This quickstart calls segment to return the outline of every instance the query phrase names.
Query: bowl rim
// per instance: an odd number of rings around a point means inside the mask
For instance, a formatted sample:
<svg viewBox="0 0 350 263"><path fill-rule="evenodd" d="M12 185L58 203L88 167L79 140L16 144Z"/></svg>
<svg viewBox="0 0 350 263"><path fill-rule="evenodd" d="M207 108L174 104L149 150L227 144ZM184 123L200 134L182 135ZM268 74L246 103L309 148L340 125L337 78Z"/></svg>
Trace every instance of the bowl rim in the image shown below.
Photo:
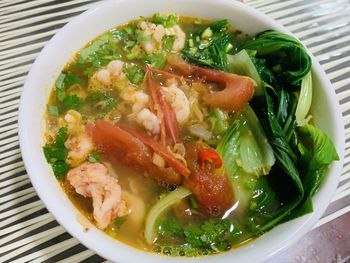
<svg viewBox="0 0 350 263"><path fill-rule="evenodd" d="M86 234L67 223L64 213L59 213L50 201L45 191L45 186L40 185L40 182L34 177L36 166L31 163L31 153L28 142L30 139L25 131L28 124L26 120L30 111L29 103L27 98L30 91L30 84L35 77L39 69L39 65L45 58L57 39L64 36L65 32L101 10L108 7L109 5L129 1L127 0L109 0L103 1L92 8L84 12L73 19L57 32L44 47L36 59L28 75L24 85L20 101L19 114L19 134L20 146L25 167L32 183L39 197L44 203L46 207L59 223L74 237L87 247L103 257L113 261L117 259L112 253L108 252L102 247L96 248L93 239L87 238ZM290 239L283 240L283 244L275 244L261 257L254 257L258 261L267 260L299 239L315 224L327 207L336 188L342 170L345 147L345 139L343 121L339 104L334 91L330 82L320 65L310 52L313 63L312 70L320 79L324 83L325 91L332 99L334 113L337 118L335 119L337 132L337 140L335 142L340 159L336 164L332 165L334 173L332 181L327 180L328 191L323 196L324 203L312 213L296 220L299 226L295 228ZM216 4L226 4L231 6L258 18L271 25L278 30L293 35L291 32L274 20L261 12L247 5L237 1L227 0L218 0ZM132 248L133 253L140 255L132 255L131 251L126 254L126 258L117 260L121 262L138 262L136 260L143 260L146 262L175 262L179 260L183 261L185 259L177 258L169 258L150 253L144 253L143 251ZM208 257L192 258L186 258L185 261L194 260L200 260L204 262L215 259L222 263L228 259L219 256L225 254L232 254L230 252ZM146 255L151 255L149 259Z"/></svg>

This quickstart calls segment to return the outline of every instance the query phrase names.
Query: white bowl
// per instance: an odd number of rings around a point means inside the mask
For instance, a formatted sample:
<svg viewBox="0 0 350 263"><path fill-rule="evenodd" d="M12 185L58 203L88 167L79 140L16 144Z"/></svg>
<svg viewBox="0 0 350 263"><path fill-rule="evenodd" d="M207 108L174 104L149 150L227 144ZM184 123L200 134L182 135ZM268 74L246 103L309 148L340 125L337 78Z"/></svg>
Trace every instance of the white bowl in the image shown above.
<svg viewBox="0 0 350 263"><path fill-rule="evenodd" d="M94 227L86 233L77 221L78 211L69 200L60 187L44 157L42 149L44 142L43 132L45 127L43 119L49 94L58 75L72 55L97 36L111 28L142 16L150 16L157 12L174 12L183 15L214 19L228 18L233 26L250 35L266 29L272 29L291 34L288 30L269 17L241 3L231 0L150 0L146 1L130 0L117 0L103 2L97 7L82 14L66 25L50 40L35 61L25 83L20 104L19 121L20 144L25 165L33 185L41 199L60 224L73 236L80 240L85 246L93 250L104 258L121 263L126 262L169 262L197 260L201 262L228 262L233 260L237 262L262 262L297 240L312 228L325 210L336 188L339 176L342 170L342 164L344 153L344 132L341 111L334 90L318 62L314 58L312 70L315 90L313 101L314 122L324 131L328 133L334 142L341 160L332 164L320 189L313 199L315 212L276 227L256 240L236 250L208 257L198 258L170 258L137 250L111 238Z"/></svg>

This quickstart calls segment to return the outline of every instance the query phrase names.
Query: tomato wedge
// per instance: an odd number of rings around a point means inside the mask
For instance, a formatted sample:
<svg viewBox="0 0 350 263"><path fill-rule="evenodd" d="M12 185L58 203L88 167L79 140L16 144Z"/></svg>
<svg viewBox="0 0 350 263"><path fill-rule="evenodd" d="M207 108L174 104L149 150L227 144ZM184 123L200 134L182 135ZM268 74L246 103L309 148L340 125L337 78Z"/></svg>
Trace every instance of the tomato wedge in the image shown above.
<svg viewBox="0 0 350 263"><path fill-rule="evenodd" d="M214 164L210 162L203 166L200 165L199 154L202 150L206 150L208 146L200 142L185 143L186 153L186 159L188 167L191 172L190 176L186 177L184 180L184 185L192 191L198 202L207 214L215 216L222 216L227 210L233 206L234 202L234 194L230 180L225 172L225 169L215 169Z"/></svg>
<svg viewBox="0 0 350 263"><path fill-rule="evenodd" d="M210 106L220 108L224 110L234 111L238 111L244 107L249 100L253 97L256 84L254 80L248 77L211 69L201 67L188 63L178 55L167 56L168 63L179 72L188 76L201 78L207 81L218 83L223 87L223 89L215 92L207 92L203 97L204 101Z"/></svg>
<svg viewBox="0 0 350 263"><path fill-rule="evenodd" d="M172 156L167 150L167 149L158 142L142 132L138 130L124 126L118 125L116 126L119 127L132 135L136 138L143 142L146 146L150 147L153 151L160 155L165 160L167 164L180 174L186 177L190 174L190 172L188 168L183 164Z"/></svg>
<svg viewBox="0 0 350 263"><path fill-rule="evenodd" d="M115 162L119 164L123 164L128 167L138 169L142 171L146 171L149 175L158 181L162 185L177 185L182 184L183 178L173 167L158 167L153 162L153 150L148 146L144 142L125 130L106 121L100 120L86 126L87 133L93 140L96 145L110 162Z"/></svg>

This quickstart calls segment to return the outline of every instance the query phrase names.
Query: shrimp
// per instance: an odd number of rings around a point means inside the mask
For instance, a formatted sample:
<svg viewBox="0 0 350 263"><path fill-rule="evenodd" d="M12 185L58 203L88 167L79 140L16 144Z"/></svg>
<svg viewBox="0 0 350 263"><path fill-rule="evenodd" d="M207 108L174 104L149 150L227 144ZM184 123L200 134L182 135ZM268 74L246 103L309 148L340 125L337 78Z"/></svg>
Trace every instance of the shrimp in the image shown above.
<svg viewBox="0 0 350 263"><path fill-rule="evenodd" d="M136 116L136 122L140 125L144 127L145 129L153 134L159 134L160 130L160 122L157 116L148 109L146 108L145 108L139 112Z"/></svg>
<svg viewBox="0 0 350 263"><path fill-rule="evenodd" d="M150 36L152 38L150 40L144 41L140 43L141 49L142 47L145 51L145 52L149 54L160 48L162 43L162 39L165 33L165 28L161 25L156 25L152 23L143 21L139 24L139 28L143 31L142 34L145 38L146 37Z"/></svg>
<svg viewBox="0 0 350 263"><path fill-rule="evenodd" d="M114 60L109 62L107 66L96 71L90 79L89 85L90 89L91 87L98 88L103 88L110 87L114 82L125 78L125 74L122 71L122 69L124 62L120 60Z"/></svg>
<svg viewBox="0 0 350 263"><path fill-rule="evenodd" d="M141 48L148 54L153 53L158 50L161 49L164 36L176 36L171 50L178 52L184 47L186 39L186 35L182 29L177 25L165 29L163 25L156 25L153 23L143 21L139 24L139 28L143 31L142 34L143 37L150 37L150 39L146 41L140 43Z"/></svg>
<svg viewBox="0 0 350 263"><path fill-rule="evenodd" d="M81 134L71 136L65 143L65 146L69 149L67 161L72 167L75 167L85 161L91 151L93 150L94 146L92 141L90 137L84 133L79 133Z"/></svg>
<svg viewBox="0 0 350 263"><path fill-rule="evenodd" d="M186 35L182 29L177 25L176 25L171 28L174 30L175 39L172 48L173 51L177 51L177 52L182 50L185 44L186 39Z"/></svg>
<svg viewBox="0 0 350 263"><path fill-rule="evenodd" d="M122 99L132 105L132 112L129 117L133 118L142 110L148 107L150 99L149 100L149 95L142 91L137 91L134 87L130 86L123 91L120 96Z"/></svg>
<svg viewBox="0 0 350 263"><path fill-rule="evenodd" d="M179 124L183 123L187 120L190 115L190 104L185 94L181 89L177 87L175 82L173 82L170 86L166 87L162 87L163 94L164 94L166 99L170 104L176 116L176 119Z"/></svg>
<svg viewBox="0 0 350 263"><path fill-rule="evenodd" d="M107 168L103 164L97 163L84 163L79 166L69 171L67 175L67 179L74 188L77 193L86 197L91 197L93 204L93 216L96 221L98 228L104 229L117 217L125 216L128 213L125 201L122 198L122 191L117 179L111 176Z"/></svg>

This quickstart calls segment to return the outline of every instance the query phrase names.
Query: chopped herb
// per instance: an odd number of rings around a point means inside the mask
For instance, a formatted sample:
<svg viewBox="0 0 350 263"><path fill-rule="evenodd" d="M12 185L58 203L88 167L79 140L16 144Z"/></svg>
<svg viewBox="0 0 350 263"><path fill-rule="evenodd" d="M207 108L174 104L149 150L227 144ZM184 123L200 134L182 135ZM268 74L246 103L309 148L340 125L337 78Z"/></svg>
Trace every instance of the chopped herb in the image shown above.
<svg viewBox="0 0 350 263"><path fill-rule="evenodd" d="M57 106L53 105L47 105L47 111L49 115L51 115L58 116L59 114L59 110Z"/></svg>
<svg viewBox="0 0 350 263"><path fill-rule="evenodd" d="M202 24L202 20L200 18L195 18L194 23L194 24L198 25Z"/></svg>
<svg viewBox="0 0 350 263"><path fill-rule="evenodd" d="M88 57L92 55L99 50L102 46L108 42L109 38L109 36L107 35L103 35L97 39L88 47L84 49L80 52L80 60L83 64L88 58Z"/></svg>
<svg viewBox="0 0 350 263"><path fill-rule="evenodd" d="M55 93L56 97L59 101L63 101L66 96L65 85L64 81L67 74L61 73L58 78L56 82L56 86Z"/></svg>
<svg viewBox="0 0 350 263"><path fill-rule="evenodd" d="M66 73L65 83L67 87L71 86L75 84L82 84L83 82L83 80L78 76L71 72L67 72L69 73Z"/></svg>
<svg viewBox="0 0 350 263"><path fill-rule="evenodd" d="M75 95L66 96L62 102L62 109L66 110L73 109L78 109L80 102L80 97L74 94Z"/></svg>
<svg viewBox="0 0 350 263"><path fill-rule="evenodd" d="M224 251L230 248L232 243L240 240L242 233L242 231L228 219L223 219L215 218L209 219L200 224L192 224L182 225L172 217L170 217L158 221L158 243L163 246L162 240L167 240L167 238L177 239L181 239L185 238L188 246L192 249L196 249L198 253L204 249L210 252ZM177 249L177 246L173 247Z"/></svg>
<svg viewBox="0 0 350 263"><path fill-rule="evenodd" d="M102 113L103 116L115 108L116 104L115 99L110 93L106 92L96 91L87 97L85 101L87 105L91 105L92 103L90 102L93 102L93 112L97 111L101 113Z"/></svg>
<svg viewBox="0 0 350 263"><path fill-rule="evenodd" d="M227 70L227 52L231 49L227 46L232 41L234 34L228 29L228 20L223 20L217 21L205 27L201 27L201 29L196 32L192 33L183 50L182 51L183 56L191 62L202 66L206 66L212 68L220 70Z"/></svg>
<svg viewBox="0 0 350 263"><path fill-rule="evenodd" d="M198 209L198 204L195 198L193 198L195 197L191 195L189 198L191 205L192 208L197 209Z"/></svg>
<svg viewBox="0 0 350 263"><path fill-rule="evenodd" d="M144 62L151 65L152 67L160 69L161 68L163 68L166 62L166 56L163 54L160 53L156 54L143 54L143 56L141 58L143 61Z"/></svg>
<svg viewBox="0 0 350 263"><path fill-rule="evenodd" d="M139 36L137 39L137 43L145 42L151 40L152 36L151 34L149 35L143 36Z"/></svg>
<svg viewBox="0 0 350 263"><path fill-rule="evenodd" d="M163 49L167 52L171 52L172 50L173 45L175 40L175 36L173 35L168 35L170 36L165 36L163 39L163 43L162 45Z"/></svg>
<svg viewBox="0 0 350 263"><path fill-rule="evenodd" d="M163 16L159 13L155 13L151 19L151 23L152 22L156 24L160 24L167 28L177 25L179 22L179 17L175 14L173 13L167 16Z"/></svg>
<svg viewBox="0 0 350 263"><path fill-rule="evenodd" d="M124 29L124 30L126 33L127 34L130 36L135 35L137 27L135 26L137 25L128 25L130 26L126 26Z"/></svg>
<svg viewBox="0 0 350 263"><path fill-rule="evenodd" d="M139 85L143 80L145 73L143 69L139 66L133 63L124 63L123 66L122 70L128 78L133 84Z"/></svg>
<svg viewBox="0 0 350 263"><path fill-rule="evenodd" d="M125 216L123 217L119 217L115 219L114 223L115 227L119 229L120 227L121 229L121 226L125 223L127 218Z"/></svg>
<svg viewBox="0 0 350 263"><path fill-rule="evenodd" d="M56 134L55 139L53 143L48 143L43 147L44 155L48 163L51 164L54 173L57 179L60 180L64 178L69 169L69 165L66 161L68 154L68 150L65 146L65 144L64 144L68 137L68 132L67 127L61 127Z"/></svg>
<svg viewBox="0 0 350 263"><path fill-rule="evenodd" d="M94 151L90 153L88 157L88 161L91 163L95 163L99 162L100 158L100 153L98 151Z"/></svg>
<svg viewBox="0 0 350 263"><path fill-rule="evenodd" d="M129 52L128 50L126 57L130 60L136 59L139 58L142 52L141 48L137 45L135 45Z"/></svg>

